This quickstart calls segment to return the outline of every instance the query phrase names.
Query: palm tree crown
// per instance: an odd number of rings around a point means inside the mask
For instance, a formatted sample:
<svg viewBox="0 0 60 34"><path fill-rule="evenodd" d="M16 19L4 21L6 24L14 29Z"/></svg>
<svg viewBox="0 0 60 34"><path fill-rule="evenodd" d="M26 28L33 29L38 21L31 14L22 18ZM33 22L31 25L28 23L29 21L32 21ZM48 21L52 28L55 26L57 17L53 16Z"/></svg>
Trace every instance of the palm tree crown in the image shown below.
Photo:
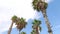
<svg viewBox="0 0 60 34"><path fill-rule="evenodd" d="M33 27L33 32L32 30L31 34L39 34L39 31L41 31L41 25L40 27L41 21L39 20L34 19L33 23L31 24L33 24L32 29Z"/></svg>
<svg viewBox="0 0 60 34"><path fill-rule="evenodd" d="M33 0L32 5L35 11L36 9L38 12L43 10L41 9L47 9L48 4L47 3L42 1L43 0Z"/></svg>
<svg viewBox="0 0 60 34"><path fill-rule="evenodd" d="M41 23L41 21L39 20L34 19L33 24L32 22L33 26L32 26L34 29L34 25L36 27L40 25Z"/></svg>
<svg viewBox="0 0 60 34"><path fill-rule="evenodd" d="M24 28L26 27L27 21L26 23L25 19L22 18L18 18L17 21L16 26L17 24L17 29L21 30L20 31Z"/></svg>

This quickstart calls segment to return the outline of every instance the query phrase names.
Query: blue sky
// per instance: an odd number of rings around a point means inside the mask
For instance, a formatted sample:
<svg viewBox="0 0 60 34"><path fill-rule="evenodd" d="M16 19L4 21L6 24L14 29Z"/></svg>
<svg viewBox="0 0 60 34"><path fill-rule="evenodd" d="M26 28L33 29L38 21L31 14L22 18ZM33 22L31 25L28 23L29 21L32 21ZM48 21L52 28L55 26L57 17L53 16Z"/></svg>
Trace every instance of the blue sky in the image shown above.
<svg viewBox="0 0 60 34"><path fill-rule="evenodd" d="M41 26L42 28L41 34L48 34L47 29L45 22L45 21L41 12L40 13L36 12L34 12L33 8L32 10L31 1L29 0L20 0L22 1L17 0L13 1L15 0L9 0L11 1L6 0L6 2L5 2L2 0L0 0L0 34L7 34L8 29L11 23L11 18L13 15L17 15L19 17L23 17L27 19L26 21L28 22L28 23L25 29L21 30L24 31L28 34L30 34L32 28L31 25L32 27L31 21L32 23L32 19L37 18L35 19L40 19L42 22ZM50 22L53 32L53 34L60 34L60 14L59 16L60 12L60 0L52 0L48 2L48 6L47 11L48 18ZM12 31L12 33L10 34L15 34L13 33L17 34L18 32L16 28L15 29L15 25L14 24ZM23 5L23 9L22 7ZM21 2L21 3L20 4L20 2ZM20 9L21 9L21 10L20 11ZM28 10L27 11L27 9L28 9ZM27 14L28 14L28 15L27 16Z"/></svg>

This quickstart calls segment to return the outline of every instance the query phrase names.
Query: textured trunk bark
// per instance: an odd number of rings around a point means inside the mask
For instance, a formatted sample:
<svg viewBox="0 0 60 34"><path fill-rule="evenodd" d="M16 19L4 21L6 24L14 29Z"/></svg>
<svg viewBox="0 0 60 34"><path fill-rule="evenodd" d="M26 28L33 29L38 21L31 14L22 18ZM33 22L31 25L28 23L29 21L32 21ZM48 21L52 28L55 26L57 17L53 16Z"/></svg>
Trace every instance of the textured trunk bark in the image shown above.
<svg viewBox="0 0 60 34"><path fill-rule="evenodd" d="M46 14L46 10L43 10L42 13L46 23L48 30L49 34L53 34L52 31L52 29L51 29L49 21Z"/></svg>
<svg viewBox="0 0 60 34"><path fill-rule="evenodd" d="M9 29L8 34L11 34L12 27L13 25L13 21Z"/></svg>
<svg viewBox="0 0 60 34"><path fill-rule="evenodd" d="M36 34L39 34L38 25L36 28Z"/></svg>

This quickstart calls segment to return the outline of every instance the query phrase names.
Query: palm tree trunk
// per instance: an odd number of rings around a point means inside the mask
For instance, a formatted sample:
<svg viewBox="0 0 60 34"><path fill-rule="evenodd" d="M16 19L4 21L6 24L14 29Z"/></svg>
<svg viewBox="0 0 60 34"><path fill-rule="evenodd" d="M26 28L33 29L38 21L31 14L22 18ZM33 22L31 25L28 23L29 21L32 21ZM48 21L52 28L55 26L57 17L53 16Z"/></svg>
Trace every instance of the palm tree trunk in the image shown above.
<svg viewBox="0 0 60 34"><path fill-rule="evenodd" d="M13 21L9 29L8 34L11 34L12 27L13 25Z"/></svg>
<svg viewBox="0 0 60 34"><path fill-rule="evenodd" d="M45 19L48 30L49 34L53 34L52 29L51 29L49 21L46 14L46 10L43 10L42 12L44 19Z"/></svg>
<svg viewBox="0 0 60 34"><path fill-rule="evenodd" d="M39 34L38 30L39 32L38 27L38 25L36 28L36 34Z"/></svg>

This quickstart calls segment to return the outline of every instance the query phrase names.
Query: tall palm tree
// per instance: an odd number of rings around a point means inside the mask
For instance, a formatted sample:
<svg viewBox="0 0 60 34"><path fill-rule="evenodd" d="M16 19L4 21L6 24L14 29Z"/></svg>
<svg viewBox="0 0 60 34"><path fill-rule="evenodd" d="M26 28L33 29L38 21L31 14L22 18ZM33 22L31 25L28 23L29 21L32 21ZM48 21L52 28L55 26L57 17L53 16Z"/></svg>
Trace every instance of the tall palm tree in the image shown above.
<svg viewBox="0 0 60 34"><path fill-rule="evenodd" d="M42 1L43 0L33 0L32 4L35 11L36 9L39 13L41 11L46 22L46 23L48 30L49 34L53 34L52 31L52 29L51 29L49 21L46 14L46 10L48 5L47 3Z"/></svg>
<svg viewBox="0 0 60 34"><path fill-rule="evenodd" d="M18 26L16 26L19 31L19 34L20 34L20 31L24 28L26 27L27 21L26 23L25 19L21 18L18 18L16 24Z"/></svg>
<svg viewBox="0 0 60 34"><path fill-rule="evenodd" d="M13 24L14 23L16 22L17 16L14 15L11 20L12 20L11 26L10 27L8 31L8 34L11 34L11 32Z"/></svg>
<svg viewBox="0 0 60 34"><path fill-rule="evenodd" d="M21 32L21 34L27 34L25 32Z"/></svg>
<svg viewBox="0 0 60 34"><path fill-rule="evenodd" d="M33 23L31 24L33 24L32 29L33 27L33 30L31 34L39 34L39 29L41 32L41 25L40 27L41 21L39 20L34 19Z"/></svg>

